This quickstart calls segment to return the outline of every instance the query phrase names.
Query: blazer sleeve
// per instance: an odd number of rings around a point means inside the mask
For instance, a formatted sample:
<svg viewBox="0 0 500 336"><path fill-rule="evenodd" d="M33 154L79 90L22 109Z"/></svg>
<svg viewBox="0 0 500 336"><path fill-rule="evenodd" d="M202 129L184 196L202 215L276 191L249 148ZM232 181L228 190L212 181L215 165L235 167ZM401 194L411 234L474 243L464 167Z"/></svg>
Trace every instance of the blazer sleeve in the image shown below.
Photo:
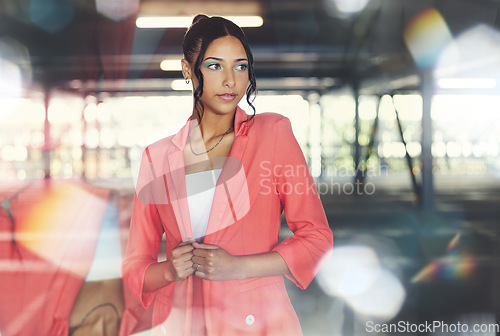
<svg viewBox="0 0 500 336"><path fill-rule="evenodd" d="M293 236L284 240L272 249L281 255L292 274L287 277L301 289L305 289L316 275L322 263L331 252L333 243L333 235L328 223L319 195L302 152L293 134L289 118L284 117L275 124L276 144L274 150L274 180L281 204L289 227L293 233Z"/></svg>
<svg viewBox="0 0 500 336"><path fill-rule="evenodd" d="M128 285L131 292L141 303L144 308L148 308L155 296L157 292L144 292L143 289L146 270L150 264L157 263L159 249L164 231L154 199L151 185L155 183L151 173L150 163L146 154L147 148L141 161L134 198L131 219L129 235L125 256L122 266L122 270L124 282Z"/></svg>

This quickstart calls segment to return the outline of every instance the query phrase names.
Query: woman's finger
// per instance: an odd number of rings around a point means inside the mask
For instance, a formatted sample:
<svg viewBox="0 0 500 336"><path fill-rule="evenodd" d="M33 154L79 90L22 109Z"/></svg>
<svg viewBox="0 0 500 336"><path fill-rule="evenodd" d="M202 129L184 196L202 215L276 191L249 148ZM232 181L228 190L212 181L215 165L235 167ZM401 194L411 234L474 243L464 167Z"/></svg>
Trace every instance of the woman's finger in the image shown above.
<svg viewBox="0 0 500 336"><path fill-rule="evenodd" d="M214 250L212 249L195 249L192 251L193 257L196 256L204 258L213 258L215 255L216 254Z"/></svg>
<svg viewBox="0 0 500 336"><path fill-rule="evenodd" d="M194 243L195 242L197 242L193 239L191 238L186 240L185 240L181 242L178 246L182 246Z"/></svg>
<svg viewBox="0 0 500 336"><path fill-rule="evenodd" d="M172 255L173 257L177 257L183 254L191 254L191 250L192 252L194 248L191 244L187 245L179 246L172 250Z"/></svg>
<svg viewBox="0 0 500 336"><path fill-rule="evenodd" d="M193 263L198 264L202 264L200 265L205 266L213 263L214 262L206 258L199 256L193 256L192 261Z"/></svg>
<svg viewBox="0 0 500 336"><path fill-rule="evenodd" d="M192 257L192 254L188 253L186 253L181 255L180 255L173 258L173 260L176 260L180 262L184 262L191 261Z"/></svg>
<svg viewBox="0 0 500 336"><path fill-rule="evenodd" d="M219 247L220 246L207 244L203 243L197 243L196 241L192 243L192 246L197 249L218 249Z"/></svg>

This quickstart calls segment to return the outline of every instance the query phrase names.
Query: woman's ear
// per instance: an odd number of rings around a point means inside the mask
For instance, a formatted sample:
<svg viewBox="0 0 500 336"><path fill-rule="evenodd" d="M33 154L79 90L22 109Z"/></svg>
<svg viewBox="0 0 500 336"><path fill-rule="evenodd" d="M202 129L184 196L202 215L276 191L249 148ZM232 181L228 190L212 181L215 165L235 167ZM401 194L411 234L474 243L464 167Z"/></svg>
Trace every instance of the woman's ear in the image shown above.
<svg viewBox="0 0 500 336"><path fill-rule="evenodd" d="M186 80L188 79L192 79L191 69L191 65L190 64L187 60L183 58L181 61L182 71L183 76Z"/></svg>

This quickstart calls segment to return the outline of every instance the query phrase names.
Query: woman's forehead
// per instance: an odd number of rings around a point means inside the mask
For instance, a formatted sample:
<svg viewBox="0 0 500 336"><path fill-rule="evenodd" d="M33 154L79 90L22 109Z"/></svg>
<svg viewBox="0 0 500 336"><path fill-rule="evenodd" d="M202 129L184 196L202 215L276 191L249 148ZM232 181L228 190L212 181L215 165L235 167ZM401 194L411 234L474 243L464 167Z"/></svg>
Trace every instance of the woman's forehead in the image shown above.
<svg viewBox="0 0 500 336"><path fill-rule="evenodd" d="M210 43L210 45L208 46L204 56L204 59L208 57L213 57L225 60L247 59L247 55L245 49L243 45L239 39L233 36L228 35L218 38Z"/></svg>

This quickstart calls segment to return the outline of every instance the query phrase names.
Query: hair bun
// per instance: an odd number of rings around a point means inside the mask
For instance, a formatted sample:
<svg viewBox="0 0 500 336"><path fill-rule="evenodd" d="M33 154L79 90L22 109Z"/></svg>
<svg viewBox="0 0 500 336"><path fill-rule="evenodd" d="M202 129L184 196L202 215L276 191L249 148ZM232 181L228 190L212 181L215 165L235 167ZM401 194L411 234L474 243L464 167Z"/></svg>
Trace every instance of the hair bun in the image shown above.
<svg viewBox="0 0 500 336"><path fill-rule="evenodd" d="M203 19L208 19L209 17L207 15L203 14L197 14L194 18L192 22L192 26L193 25L199 21Z"/></svg>

